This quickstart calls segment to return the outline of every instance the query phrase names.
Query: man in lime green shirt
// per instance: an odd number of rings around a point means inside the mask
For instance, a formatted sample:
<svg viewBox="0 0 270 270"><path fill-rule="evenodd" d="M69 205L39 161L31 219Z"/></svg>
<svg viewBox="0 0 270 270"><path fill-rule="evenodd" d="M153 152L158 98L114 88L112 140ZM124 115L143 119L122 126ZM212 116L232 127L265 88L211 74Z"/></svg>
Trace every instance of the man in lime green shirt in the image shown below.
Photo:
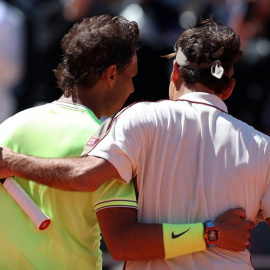
<svg viewBox="0 0 270 270"><path fill-rule="evenodd" d="M1 225L4 229L1 234L0 257L0 269L101 269L102 261L100 247L100 230L96 218L94 206L102 201L98 191L94 193L66 192L44 186L16 177L17 181L43 211L51 218L52 222L46 230L38 231L33 222L24 213L7 193L0 184L1 207L0 212L2 222ZM55 101L55 102L26 110L15 115L0 125L0 142L18 152L47 157L79 156L85 144L98 128L101 122L90 109L82 105L63 101ZM130 189L119 183L118 195L123 199L128 199L125 204L136 207L136 200L131 184ZM113 204L117 205L117 194L115 194ZM124 187L123 194L119 191ZM131 198L129 193L131 189Z"/></svg>
<svg viewBox="0 0 270 270"><path fill-rule="evenodd" d="M103 193L111 184L107 183L95 193L66 192L31 182L19 177L14 177L17 181L30 196L40 209L51 218L52 222L46 230L40 232L32 221L12 199L1 184L0 187L1 205L0 214L2 222L0 253L0 269L102 269L102 254L99 248L101 238L96 213L103 206L105 200L107 208L111 204L115 206L136 208L137 206L133 185L126 186L117 182L113 184L115 192ZM64 95L57 101L23 111L11 117L0 125L0 143L19 153L25 153L45 157L61 157L80 156L86 143L102 123L99 119L102 115L108 115L106 104L110 104L113 98L109 94L106 99L102 94L94 91L85 91L80 85L78 91L71 91L60 84L64 82L59 78L65 71L63 63L58 66L56 73L60 87L65 91ZM68 42L72 38L76 39L72 32L77 31L90 41L95 48L102 43L89 40L96 34L89 34L90 28L98 27L102 28L106 26L111 28L111 36L105 37L103 42L113 40L114 35L122 37L122 44L117 42L111 49L127 46L121 51L126 56L118 64L126 68L136 49L136 44L138 36L138 29L136 24L120 18L114 19L108 15L84 20L81 24L76 24L63 40L63 46L67 51L69 46L74 46ZM80 61L93 62L98 55L91 52L86 60L84 55ZM109 57L111 51L107 49L108 57L103 61L116 61L113 57ZM102 64L96 63L89 66L90 72L95 73L91 69ZM116 110L120 109L127 97L127 95L121 104L116 104ZM96 74L91 81L99 79L100 74ZM89 79L81 80L81 84L86 85ZM120 29L121 35L117 34ZM124 28L130 26L129 30ZM81 54L86 50L82 49ZM78 49L75 45L74 50Z"/></svg>

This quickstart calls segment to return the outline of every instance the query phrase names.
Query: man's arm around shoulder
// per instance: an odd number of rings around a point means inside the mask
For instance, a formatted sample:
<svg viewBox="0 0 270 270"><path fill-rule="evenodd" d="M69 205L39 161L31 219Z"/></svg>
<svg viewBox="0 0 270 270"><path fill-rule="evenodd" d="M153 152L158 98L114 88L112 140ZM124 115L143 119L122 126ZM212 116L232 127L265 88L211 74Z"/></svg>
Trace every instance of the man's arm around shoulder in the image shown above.
<svg viewBox="0 0 270 270"><path fill-rule="evenodd" d="M81 158L40 158L16 153L5 147L0 147L0 178L6 178L8 177L17 176L40 183L45 185L63 190L74 191L94 191L102 184L109 179L113 178L121 180L120 176L114 166L109 162L101 158L89 156Z"/></svg>
<svg viewBox="0 0 270 270"><path fill-rule="evenodd" d="M112 256L117 260L125 261L132 260L147 260L168 258L172 258L190 253L205 250L206 244L201 250L196 249L197 243L204 242L204 232L202 229L201 234L195 236L191 234L191 230L184 234L186 238L180 237L165 241L164 236L164 229L163 224L155 224L137 223L137 210L129 208L114 207L101 210L97 212L98 221L100 226L103 237ZM215 223L220 232L220 240L216 247L234 251L241 251L245 250L248 241L250 237L251 230L254 226L253 222L246 220L245 211L241 208L237 208L228 210L216 218ZM168 253L172 244L177 250L173 252L173 255ZM190 229L193 224L186 224ZM177 227L177 223L172 225ZM179 224L181 229L183 224Z"/></svg>

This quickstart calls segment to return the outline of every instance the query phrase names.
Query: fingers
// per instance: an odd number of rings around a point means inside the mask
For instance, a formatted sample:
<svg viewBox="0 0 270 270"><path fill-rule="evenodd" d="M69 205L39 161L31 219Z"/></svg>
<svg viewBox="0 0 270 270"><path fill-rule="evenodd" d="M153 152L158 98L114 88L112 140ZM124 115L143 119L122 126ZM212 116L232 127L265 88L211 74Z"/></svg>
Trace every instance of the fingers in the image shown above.
<svg viewBox="0 0 270 270"><path fill-rule="evenodd" d="M221 222L228 219L233 218L233 219L237 218L244 219L246 218L246 213L244 209L242 208L233 208L235 209L230 209L221 214L217 217L215 221L217 222Z"/></svg>
<svg viewBox="0 0 270 270"><path fill-rule="evenodd" d="M236 208L228 210L230 212L232 213L230 214L235 214L242 218L242 219L246 219L246 212L244 208L238 207L240 208Z"/></svg>
<svg viewBox="0 0 270 270"><path fill-rule="evenodd" d="M246 247L247 249L250 248L251 244L250 239L248 239L246 243L245 249Z"/></svg>
<svg viewBox="0 0 270 270"><path fill-rule="evenodd" d="M247 224L247 228L251 230L255 227L255 223L253 221L249 220L245 220L246 224Z"/></svg>
<svg viewBox="0 0 270 270"><path fill-rule="evenodd" d="M246 227L244 228L249 229L253 229L255 225L256 224L252 221L248 219L245 218L247 218L246 216L246 212L244 208L239 207L239 208L230 209L227 211L229 216L230 215L233 216L234 214L238 216L242 219L243 219L243 225L245 222Z"/></svg>
<svg viewBox="0 0 270 270"><path fill-rule="evenodd" d="M218 216L215 221L216 226L220 229L220 242L218 246L225 249L236 251L242 251L249 247L250 243L249 238L250 240L251 231L255 225L253 221L246 219L246 213L245 209L241 208L233 208L235 209L230 209Z"/></svg>

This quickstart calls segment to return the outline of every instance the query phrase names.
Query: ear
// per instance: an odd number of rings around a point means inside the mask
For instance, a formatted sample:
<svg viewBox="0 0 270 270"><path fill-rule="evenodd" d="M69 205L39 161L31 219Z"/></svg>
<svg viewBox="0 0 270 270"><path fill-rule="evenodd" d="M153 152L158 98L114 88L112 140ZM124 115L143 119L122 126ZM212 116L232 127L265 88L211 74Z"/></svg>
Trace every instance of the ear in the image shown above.
<svg viewBox="0 0 270 270"><path fill-rule="evenodd" d="M112 65L108 67L107 67L102 74L102 79L107 81L110 85L114 83L116 79L117 73L117 69L116 65Z"/></svg>
<svg viewBox="0 0 270 270"><path fill-rule="evenodd" d="M176 85L178 84L179 80L181 77L179 69L180 68L175 59L173 63L173 68L171 76L171 81Z"/></svg>
<svg viewBox="0 0 270 270"><path fill-rule="evenodd" d="M230 78L229 85L227 89L221 94L221 98L222 100L226 100L232 93L235 85L235 80L234 78Z"/></svg>

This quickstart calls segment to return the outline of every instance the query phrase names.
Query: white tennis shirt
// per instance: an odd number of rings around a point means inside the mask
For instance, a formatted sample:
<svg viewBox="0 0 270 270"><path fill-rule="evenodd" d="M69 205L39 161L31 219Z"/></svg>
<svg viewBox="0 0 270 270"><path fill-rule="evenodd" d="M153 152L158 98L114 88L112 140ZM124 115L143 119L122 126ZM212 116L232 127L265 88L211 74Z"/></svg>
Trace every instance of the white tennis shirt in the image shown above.
<svg viewBox="0 0 270 270"><path fill-rule="evenodd" d="M270 138L256 130L252 127L228 114L226 106L223 101L214 95L205 93L188 93L176 101L165 100L158 102L142 102L131 106L118 114L110 131L89 154L104 158L114 165L123 179L128 182L132 177L137 176L138 200L138 221L149 223L192 223L213 220L222 212L230 208L239 207L245 208L249 219L255 220L259 209L263 209L264 218L270 217L270 178L269 174L270 154ZM234 252L212 247L206 251L191 254L168 260L160 260L128 262L127 269L192 269L247 270L252 269L249 251Z"/></svg>

